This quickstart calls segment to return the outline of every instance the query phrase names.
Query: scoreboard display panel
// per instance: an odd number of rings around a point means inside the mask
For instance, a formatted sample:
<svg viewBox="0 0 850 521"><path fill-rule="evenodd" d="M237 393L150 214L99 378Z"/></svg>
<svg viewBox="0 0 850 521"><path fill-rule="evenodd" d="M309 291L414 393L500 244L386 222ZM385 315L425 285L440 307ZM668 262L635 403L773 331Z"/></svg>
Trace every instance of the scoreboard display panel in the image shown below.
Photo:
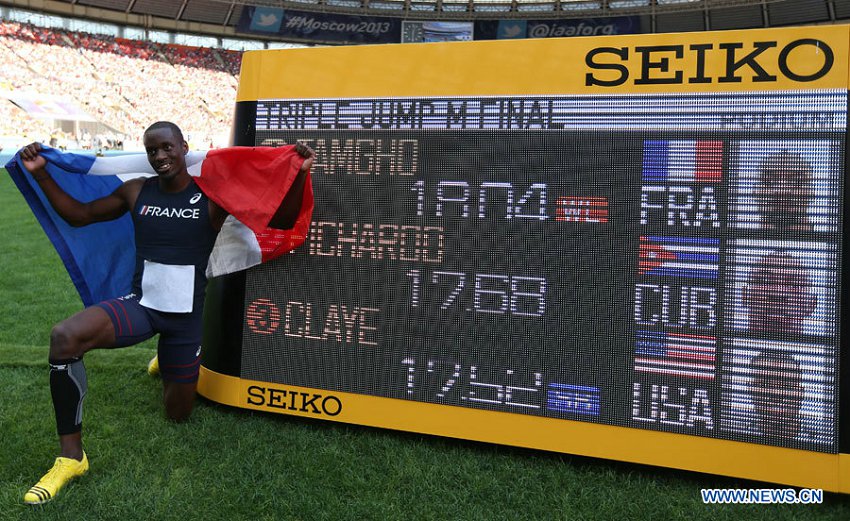
<svg viewBox="0 0 850 521"><path fill-rule="evenodd" d="M802 29L508 42L482 42L251 52L244 57L234 131L234 145L275 146L302 140L318 153L312 170L315 210L306 243L291 254L243 273L213 281L209 290L201 393L215 401L248 408L710 472L850 492L850 469L841 412L842 314L849 28L829 26L812 39Z"/></svg>

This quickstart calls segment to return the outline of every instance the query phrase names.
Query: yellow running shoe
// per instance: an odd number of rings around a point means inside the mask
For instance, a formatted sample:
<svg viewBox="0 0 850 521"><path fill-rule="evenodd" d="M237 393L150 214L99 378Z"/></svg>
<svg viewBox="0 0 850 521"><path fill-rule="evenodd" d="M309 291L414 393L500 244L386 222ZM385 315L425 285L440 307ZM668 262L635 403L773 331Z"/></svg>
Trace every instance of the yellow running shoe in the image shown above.
<svg viewBox="0 0 850 521"><path fill-rule="evenodd" d="M37 505L45 503L49 501L68 483L74 478L81 476L87 472L89 468L89 463L86 455L84 451L82 462L71 458L60 457L56 458L54 465L24 496L24 503L32 505Z"/></svg>
<svg viewBox="0 0 850 521"><path fill-rule="evenodd" d="M147 371L150 376L154 377L159 376L160 370L158 361L158 357L156 354L149 362L147 367Z"/></svg>

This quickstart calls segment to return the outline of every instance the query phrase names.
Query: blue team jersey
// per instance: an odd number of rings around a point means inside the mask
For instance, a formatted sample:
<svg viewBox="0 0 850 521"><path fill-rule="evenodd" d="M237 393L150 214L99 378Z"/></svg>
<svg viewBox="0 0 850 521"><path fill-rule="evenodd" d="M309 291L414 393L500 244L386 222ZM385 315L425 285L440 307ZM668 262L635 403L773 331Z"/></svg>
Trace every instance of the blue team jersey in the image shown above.
<svg viewBox="0 0 850 521"><path fill-rule="evenodd" d="M213 229L210 219L208 198L202 193L193 180L185 189L177 193L165 193L160 190L158 180L155 176L146 180L140 192L132 213L135 230L136 262L133 280L133 292L140 296L142 305L163 311L185 312L201 309L207 281L205 271L218 232ZM187 301L190 308L184 309Z"/></svg>

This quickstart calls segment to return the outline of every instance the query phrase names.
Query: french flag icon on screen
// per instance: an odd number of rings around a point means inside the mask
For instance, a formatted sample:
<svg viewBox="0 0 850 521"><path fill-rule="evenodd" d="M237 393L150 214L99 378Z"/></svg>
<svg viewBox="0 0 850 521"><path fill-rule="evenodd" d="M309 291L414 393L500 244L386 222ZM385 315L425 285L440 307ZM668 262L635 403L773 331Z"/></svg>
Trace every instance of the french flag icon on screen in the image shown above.
<svg viewBox="0 0 850 521"><path fill-rule="evenodd" d="M686 183L716 183L722 181L723 141L696 140L674 140L670 141L656 140L648 140L644 142L643 167L643 174L642 178L644 182L659 183L677 182Z"/></svg>
<svg viewBox="0 0 850 521"><path fill-rule="evenodd" d="M719 239L647 236L642 236L640 239L638 269L638 275L683 277L697 279L717 279L719 262Z"/></svg>

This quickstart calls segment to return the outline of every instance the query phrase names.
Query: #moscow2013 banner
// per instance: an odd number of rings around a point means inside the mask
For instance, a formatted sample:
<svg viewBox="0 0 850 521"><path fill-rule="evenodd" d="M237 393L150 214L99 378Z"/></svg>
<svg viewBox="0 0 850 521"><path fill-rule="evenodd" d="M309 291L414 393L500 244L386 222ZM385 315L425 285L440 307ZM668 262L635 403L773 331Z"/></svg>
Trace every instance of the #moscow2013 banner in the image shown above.
<svg viewBox="0 0 850 521"><path fill-rule="evenodd" d="M460 21L417 21L388 16L369 16L327 12L327 13L310 12L262 6L244 6L236 28L239 33L262 35L317 42L352 43L396 43L403 42L477 40L560 37L629 34L641 32L640 17L628 16L587 19L552 19L530 20L521 19Z"/></svg>

